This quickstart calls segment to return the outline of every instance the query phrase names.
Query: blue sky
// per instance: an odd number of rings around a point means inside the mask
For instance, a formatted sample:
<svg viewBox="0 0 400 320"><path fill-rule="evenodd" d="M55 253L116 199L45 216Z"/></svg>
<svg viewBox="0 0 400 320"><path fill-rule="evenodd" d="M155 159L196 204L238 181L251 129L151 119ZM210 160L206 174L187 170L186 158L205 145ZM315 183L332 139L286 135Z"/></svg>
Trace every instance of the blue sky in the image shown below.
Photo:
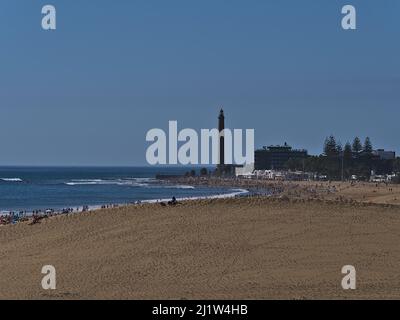
<svg viewBox="0 0 400 320"><path fill-rule="evenodd" d="M400 2L396 0L351 0L345 1L323 0L198 1L100 0L71 1L1 0L0 5L0 62L0 165L145 165L146 131L158 127L167 129L169 120L177 120L180 128L210 128L216 126L219 107L224 106L229 128L255 128L256 147L287 142L295 147L308 149L310 153L321 153L324 138L332 133L344 143L357 135L361 137L370 136L375 146L400 151L399 117L400 85ZM49 32L41 30L41 7L51 3L57 7L57 31ZM341 30L341 7L350 3L357 8L357 31Z"/></svg>

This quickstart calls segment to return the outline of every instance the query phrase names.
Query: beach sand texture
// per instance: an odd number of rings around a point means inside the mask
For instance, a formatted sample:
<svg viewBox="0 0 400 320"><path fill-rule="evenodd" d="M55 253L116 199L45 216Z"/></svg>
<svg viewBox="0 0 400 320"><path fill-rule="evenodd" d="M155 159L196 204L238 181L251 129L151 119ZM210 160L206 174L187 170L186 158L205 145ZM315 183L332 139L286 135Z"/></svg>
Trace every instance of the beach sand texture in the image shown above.
<svg viewBox="0 0 400 320"><path fill-rule="evenodd" d="M26 223L0 227L0 298L7 299L221 299L321 299L400 298L400 207L382 204L350 203L344 201L291 199L286 197L282 199L252 198L203 200L186 202L174 207L162 207L157 204L151 204L54 217L32 226ZM41 267L49 264L55 266L57 274L57 289L45 291L41 287ZM341 288L342 266L354 265L357 271L357 290L346 291Z"/></svg>

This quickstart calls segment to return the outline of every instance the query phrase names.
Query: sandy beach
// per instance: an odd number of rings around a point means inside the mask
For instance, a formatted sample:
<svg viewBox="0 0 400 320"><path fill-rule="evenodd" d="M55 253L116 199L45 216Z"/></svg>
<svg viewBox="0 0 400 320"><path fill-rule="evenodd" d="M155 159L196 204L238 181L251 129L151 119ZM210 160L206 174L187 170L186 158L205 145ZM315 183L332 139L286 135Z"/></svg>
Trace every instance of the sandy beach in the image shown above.
<svg viewBox="0 0 400 320"><path fill-rule="evenodd" d="M316 187L314 183L296 183L283 183L285 191L278 197L258 197L188 201L175 206L162 207L158 204L147 204L53 217L31 226L27 222L0 227L0 298L5 299L246 299L374 299L400 299L400 250L398 245L400 233L400 187L392 185L359 184L353 187L348 183L322 184ZM341 267L350 264L357 269L357 290L346 291L341 288ZM41 267L48 264L53 265L57 273L57 290L44 291L41 287Z"/></svg>

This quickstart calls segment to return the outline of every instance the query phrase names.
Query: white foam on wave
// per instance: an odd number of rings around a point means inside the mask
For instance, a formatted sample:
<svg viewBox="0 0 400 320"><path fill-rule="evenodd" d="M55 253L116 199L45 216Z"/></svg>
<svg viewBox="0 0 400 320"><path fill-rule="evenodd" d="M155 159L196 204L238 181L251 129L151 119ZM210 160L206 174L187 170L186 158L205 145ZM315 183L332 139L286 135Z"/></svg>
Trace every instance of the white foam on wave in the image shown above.
<svg viewBox="0 0 400 320"><path fill-rule="evenodd" d="M95 185L100 183L94 182L68 182L64 184L71 186L82 185Z"/></svg>
<svg viewBox="0 0 400 320"><path fill-rule="evenodd" d="M23 180L19 178L1 178L2 181L9 182L23 182Z"/></svg>
<svg viewBox="0 0 400 320"><path fill-rule="evenodd" d="M104 180L100 179L74 179L71 181L76 182L101 182Z"/></svg>
<svg viewBox="0 0 400 320"><path fill-rule="evenodd" d="M152 188L167 189L188 189L192 190L196 188L194 186L186 185L174 185L154 184L152 185L147 185L148 188Z"/></svg>
<svg viewBox="0 0 400 320"><path fill-rule="evenodd" d="M177 185L173 186L168 186L165 188L181 189L195 189L195 187L194 186L186 185Z"/></svg>
<svg viewBox="0 0 400 320"><path fill-rule="evenodd" d="M216 199L220 199L233 198L237 196L249 193L249 191L245 189L231 189L232 192L227 194L220 194L204 196L187 197L177 198L177 201L185 201L195 200ZM172 200L170 199L151 199L153 200L148 200L140 201L143 203L151 203L166 202Z"/></svg>
<svg viewBox="0 0 400 320"><path fill-rule="evenodd" d="M147 182L155 182L158 180L154 178L124 178L123 180L133 181L141 183L140 182L144 183Z"/></svg>
<svg viewBox="0 0 400 320"><path fill-rule="evenodd" d="M143 179L139 180L127 179L128 180L122 179L112 179L108 180L98 179L77 179L73 180L69 181L71 182L66 182L63 184L70 186L94 185L112 185L129 186L140 187L149 185L147 183L143 183L140 181L146 181Z"/></svg>

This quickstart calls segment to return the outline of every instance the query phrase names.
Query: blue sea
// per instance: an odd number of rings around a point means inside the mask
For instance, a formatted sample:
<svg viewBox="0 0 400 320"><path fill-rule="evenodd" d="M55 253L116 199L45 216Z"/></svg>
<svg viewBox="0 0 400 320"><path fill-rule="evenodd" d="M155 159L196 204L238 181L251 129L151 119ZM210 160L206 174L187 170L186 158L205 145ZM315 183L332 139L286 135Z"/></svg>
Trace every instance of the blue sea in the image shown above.
<svg viewBox="0 0 400 320"><path fill-rule="evenodd" d="M70 167L0 167L0 212L19 211L26 211L50 209L75 208L83 206L99 206L109 204L125 204L143 200L170 199L173 195L177 198L194 197L200 197L232 193L233 189L168 184L166 185L155 179L156 174L183 174L191 169L185 168L170 168L142 167L130 168Z"/></svg>

